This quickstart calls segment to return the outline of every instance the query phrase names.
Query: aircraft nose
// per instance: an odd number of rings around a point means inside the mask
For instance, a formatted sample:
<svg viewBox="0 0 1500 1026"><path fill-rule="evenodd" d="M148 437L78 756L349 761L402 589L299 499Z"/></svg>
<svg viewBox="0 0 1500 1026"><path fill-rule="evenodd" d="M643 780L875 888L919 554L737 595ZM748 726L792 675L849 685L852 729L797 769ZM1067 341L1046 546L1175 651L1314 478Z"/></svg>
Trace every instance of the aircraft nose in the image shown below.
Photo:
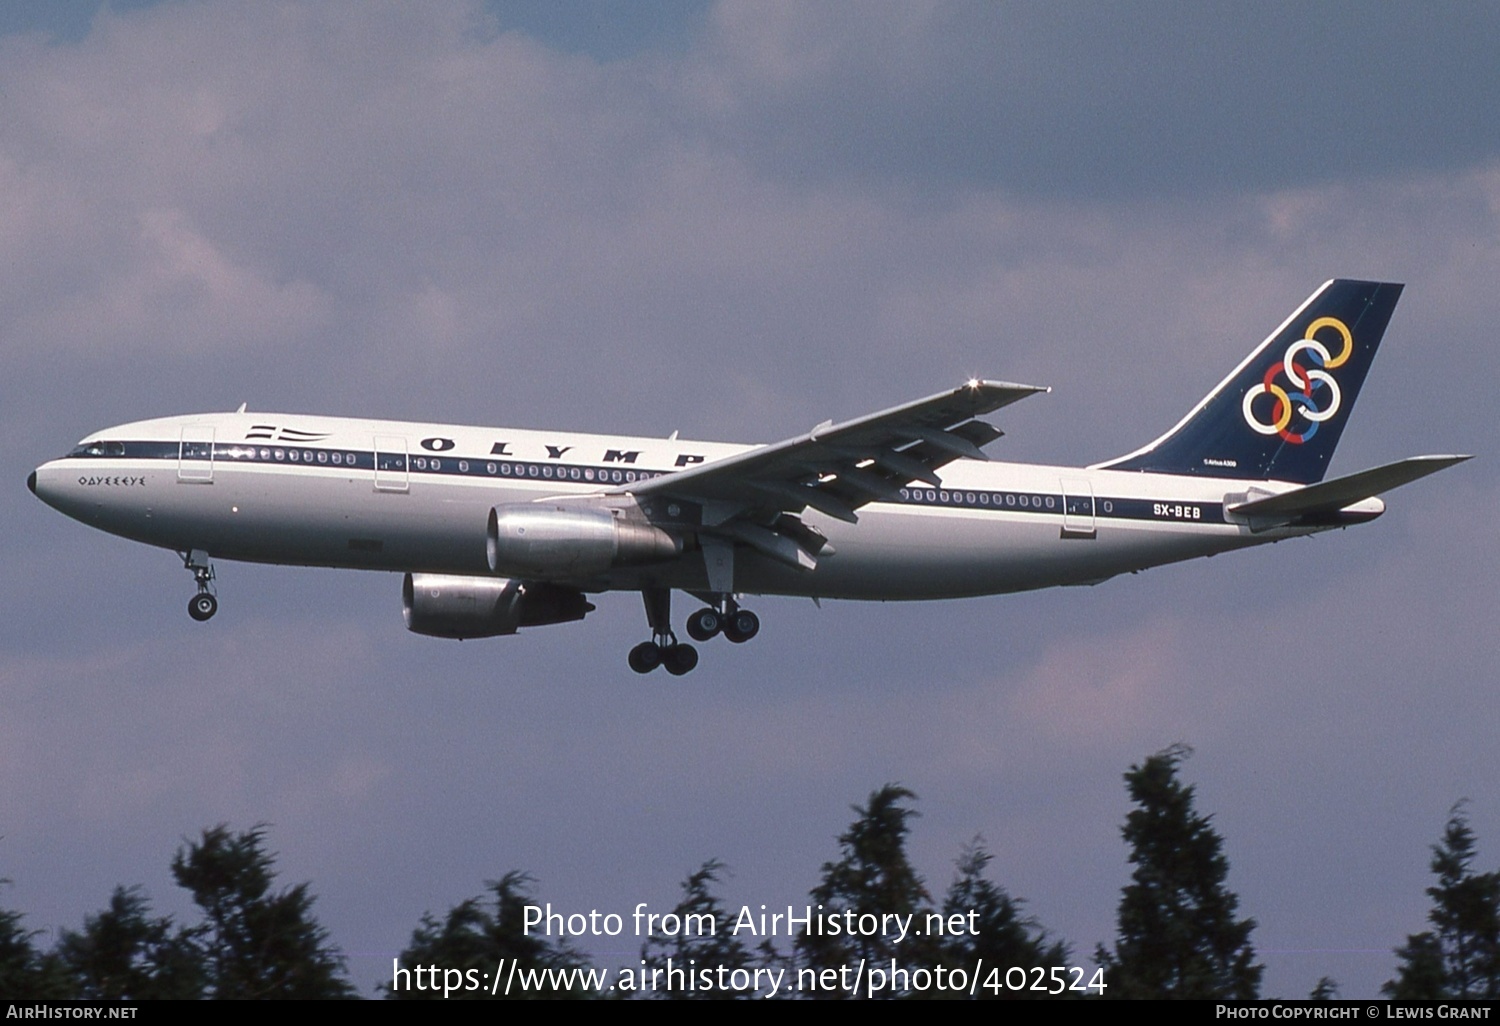
<svg viewBox="0 0 1500 1026"><path fill-rule="evenodd" d="M28 475L27 484L29 489L34 495L36 492L36 488L37 476L35 471L33 471Z"/></svg>

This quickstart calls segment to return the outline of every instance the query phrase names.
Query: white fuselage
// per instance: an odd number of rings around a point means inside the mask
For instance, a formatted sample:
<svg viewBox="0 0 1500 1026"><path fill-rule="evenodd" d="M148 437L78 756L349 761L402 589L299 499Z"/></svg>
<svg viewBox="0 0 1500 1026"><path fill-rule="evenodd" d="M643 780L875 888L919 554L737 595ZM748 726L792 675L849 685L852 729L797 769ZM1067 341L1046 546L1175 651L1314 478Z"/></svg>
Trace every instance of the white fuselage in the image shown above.
<svg viewBox="0 0 1500 1026"><path fill-rule="evenodd" d="M256 413L172 417L129 424L87 436L92 448L39 466L32 487L45 502L76 519L120 536L185 553L197 549L217 559L490 577L485 530L492 507L566 496L586 496L725 458L755 447L717 443ZM864 505L853 525L807 510L804 520L825 534L832 546L812 570L798 570L743 548L735 558L735 592L878 600L940 599L1094 582L1124 572L1313 532L1313 528L1278 528L1257 533L1224 512L1228 503L1287 489L1275 483L960 459L940 469L941 487L912 484L893 499ZM677 559L566 582L588 591L654 586L702 592L708 589L702 554L691 546Z"/></svg>

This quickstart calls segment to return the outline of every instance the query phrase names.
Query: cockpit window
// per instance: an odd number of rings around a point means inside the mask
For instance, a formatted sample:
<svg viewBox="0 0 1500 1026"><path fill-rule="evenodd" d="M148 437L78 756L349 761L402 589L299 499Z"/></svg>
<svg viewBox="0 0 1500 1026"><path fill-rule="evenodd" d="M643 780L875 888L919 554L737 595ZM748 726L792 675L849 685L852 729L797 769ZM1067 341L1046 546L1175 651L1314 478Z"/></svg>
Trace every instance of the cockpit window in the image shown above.
<svg viewBox="0 0 1500 1026"><path fill-rule="evenodd" d="M116 441L94 440L85 442L76 447L69 455L73 457L123 457L125 453L124 442Z"/></svg>

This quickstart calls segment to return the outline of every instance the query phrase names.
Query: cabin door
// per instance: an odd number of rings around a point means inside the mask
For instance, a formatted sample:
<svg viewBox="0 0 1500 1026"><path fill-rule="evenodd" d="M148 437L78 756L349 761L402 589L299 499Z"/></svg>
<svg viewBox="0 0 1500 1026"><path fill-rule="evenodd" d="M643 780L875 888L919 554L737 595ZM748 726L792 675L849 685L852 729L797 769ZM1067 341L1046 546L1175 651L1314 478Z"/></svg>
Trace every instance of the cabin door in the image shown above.
<svg viewBox="0 0 1500 1026"><path fill-rule="evenodd" d="M407 443L405 436L376 436L374 440L375 456L375 487L377 491L406 493L409 489L409 473Z"/></svg>
<svg viewBox="0 0 1500 1026"><path fill-rule="evenodd" d="M182 427L180 436L178 469L177 476L179 482L212 483L213 473L215 430L213 426L188 424Z"/></svg>
<svg viewBox="0 0 1500 1026"><path fill-rule="evenodd" d="M1063 493L1063 515L1062 536L1073 538L1092 538L1096 536L1095 502L1091 482L1085 479L1064 479L1060 482Z"/></svg>

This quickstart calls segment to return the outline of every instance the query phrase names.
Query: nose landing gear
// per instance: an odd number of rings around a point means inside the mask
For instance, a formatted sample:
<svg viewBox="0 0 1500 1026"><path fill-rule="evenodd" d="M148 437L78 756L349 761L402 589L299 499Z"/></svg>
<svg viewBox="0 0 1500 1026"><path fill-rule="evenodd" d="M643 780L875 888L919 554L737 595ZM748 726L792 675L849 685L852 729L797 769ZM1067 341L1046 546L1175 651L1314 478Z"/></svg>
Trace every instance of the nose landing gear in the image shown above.
<svg viewBox="0 0 1500 1026"><path fill-rule="evenodd" d="M214 595L205 592L194 596L189 600L188 609L190 617L197 621L206 621L216 614L218 603Z"/></svg>
<svg viewBox="0 0 1500 1026"><path fill-rule="evenodd" d="M208 554L202 550L192 550L183 555L184 566L193 573L198 591L188 602L188 613L193 620L201 622L206 621L214 616L218 608L218 602L211 590L211 583L215 577L214 569L208 560Z"/></svg>

